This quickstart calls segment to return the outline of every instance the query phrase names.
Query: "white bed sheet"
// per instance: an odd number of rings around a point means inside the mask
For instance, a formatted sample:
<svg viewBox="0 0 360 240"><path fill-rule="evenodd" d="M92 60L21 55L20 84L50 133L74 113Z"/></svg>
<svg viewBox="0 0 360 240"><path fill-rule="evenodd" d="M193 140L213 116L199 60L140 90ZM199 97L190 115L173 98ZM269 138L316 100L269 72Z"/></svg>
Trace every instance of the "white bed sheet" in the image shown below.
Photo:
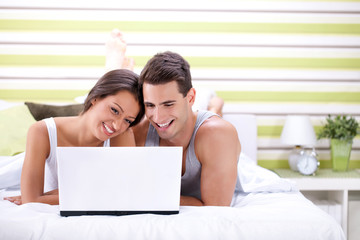
<svg viewBox="0 0 360 240"><path fill-rule="evenodd" d="M330 216L304 197L292 182L279 178L275 173L260 167L250 158L241 153L238 168L241 185L244 192L235 195L231 207L181 207L178 215L167 216L147 214L117 217L113 216L100 216L60 217L59 212L59 207L36 203L30 203L19 206L4 200L0 200L0 239L172 239L250 239L325 239L345 239L344 233L339 224ZM21 172L21 165L24 157L21 155L2 159L3 165L0 169L0 186L0 197L20 194L19 190L12 191L19 183L19 176L13 177Z"/></svg>
<svg viewBox="0 0 360 240"><path fill-rule="evenodd" d="M237 196L235 207L180 207L180 214L167 216L147 214L124 216L98 216L60 217L58 206L36 203L31 203L18 206L7 201L0 201L0 239L128 239L197 239L247 239L251 240L262 239L290 239L294 240L313 239L345 239L343 231L333 218L310 202L300 192L279 192L277 193L253 193Z"/></svg>

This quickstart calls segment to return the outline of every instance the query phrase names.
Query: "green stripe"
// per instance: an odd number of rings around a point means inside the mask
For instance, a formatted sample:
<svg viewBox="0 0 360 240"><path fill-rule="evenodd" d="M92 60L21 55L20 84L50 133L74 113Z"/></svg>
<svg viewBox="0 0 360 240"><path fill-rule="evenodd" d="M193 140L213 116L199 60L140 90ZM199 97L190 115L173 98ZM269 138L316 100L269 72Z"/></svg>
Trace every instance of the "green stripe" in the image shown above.
<svg viewBox="0 0 360 240"><path fill-rule="evenodd" d="M96 67L101 66L101 67L105 66L105 56L84 56L52 55L0 55L0 65L7 66L47 66L70 67Z"/></svg>
<svg viewBox="0 0 360 240"><path fill-rule="evenodd" d="M330 69L360 69L360 58L353 58L349 59L345 58L284 58L266 57L262 58L242 57L186 57L192 67L205 67L238 68L291 68Z"/></svg>
<svg viewBox="0 0 360 240"><path fill-rule="evenodd" d="M278 126L274 125L272 126L258 126L257 129L257 133L258 137L268 137L279 138L281 134L283 127L284 126Z"/></svg>
<svg viewBox="0 0 360 240"><path fill-rule="evenodd" d="M222 98L223 98L225 102L282 102L289 103L300 102L319 103L323 102L330 103L360 103L360 92L278 92L242 91L216 91L217 95ZM271 108L271 105L268 106Z"/></svg>
<svg viewBox="0 0 360 240"><path fill-rule="evenodd" d="M343 69L360 70L360 58L262 58L240 57L185 57L193 68L270 68L303 69ZM0 65L5 66L66 66L70 67L87 66L94 66L103 67L105 62L105 56L90 56L68 55L24 55L2 54L0 57ZM134 59L137 66L144 66L151 56L135 56Z"/></svg>
<svg viewBox="0 0 360 240"><path fill-rule="evenodd" d="M360 24L341 24L319 23L248 23L226 22L156 22L134 21L94 21L54 20L47 20L9 19L2 19L0 22L0 31L48 31L52 32L59 31L104 31L108 32L114 28L118 28L125 32L191 32L202 33L206 32L227 33L280 33L323 34L360 34Z"/></svg>
<svg viewBox="0 0 360 240"><path fill-rule="evenodd" d="M266 160L258 159L257 162L258 165L265 168L269 169L284 168L288 169L289 167L288 160Z"/></svg>
<svg viewBox="0 0 360 240"><path fill-rule="evenodd" d="M269 160L261 159L257 161L257 162L259 166L269 169L284 168L288 169L289 167L288 160ZM360 168L360 160L350 160L349 165L349 169L356 169ZM332 168L332 165L330 160L320 160L320 167L323 168Z"/></svg>
<svg viewBox="0 0 360 240"><path fill-rule="evenodd" d="M344 3L349 2L360 2L360 0L316 0L316 2L346 2ZM295 0L268 0L266 1L282 2L292 2ZM314 2L314 0L297 0L297 2ZM256 1L264 1L262 0L253 0Z"/></svg>
<svg viewBox="0 0 360 240"><path fill-rule="evenodd" d="M88 93L88 90L70 90L66 89L60 90L48 90L20 89L0 89L0 98L4 100L13 101L30 101L45 102L52 101L56 102L57 101L61 102L66 101L74 101L75 97L82 96Z"/></svg>
<svg viewBox="0 0 360 240"><path fill-rule="evenodd" d="M268 125L264 126L262 125L258 125L257 128L258 137L265 137L280 138L283 127L282 125ZM321 126L313 126L316 133L323 127Z"/></svg>

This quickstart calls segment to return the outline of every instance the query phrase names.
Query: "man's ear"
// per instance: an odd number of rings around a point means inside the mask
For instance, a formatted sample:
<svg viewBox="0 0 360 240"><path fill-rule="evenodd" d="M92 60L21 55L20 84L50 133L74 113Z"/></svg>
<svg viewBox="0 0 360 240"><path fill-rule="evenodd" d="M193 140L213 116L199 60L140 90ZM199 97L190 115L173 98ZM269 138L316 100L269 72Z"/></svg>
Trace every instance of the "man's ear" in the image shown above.
<svg viewBox="0 0 360 240"><path fill-rule="evenodd" d="M187 99L190 105L192 106L194 104L196 96L196 90L193 88L191 88L188 92L186 98L187 96Z"/></svg>

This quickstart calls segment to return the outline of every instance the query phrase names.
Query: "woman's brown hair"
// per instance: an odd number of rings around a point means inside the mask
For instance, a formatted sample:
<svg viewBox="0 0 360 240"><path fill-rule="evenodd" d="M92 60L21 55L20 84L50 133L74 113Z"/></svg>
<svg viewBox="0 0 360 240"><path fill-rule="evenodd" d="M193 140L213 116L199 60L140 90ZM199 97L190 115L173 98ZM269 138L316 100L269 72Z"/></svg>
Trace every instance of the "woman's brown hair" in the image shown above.
<svg viewBox="0 0 360 240"><path fill-rule="evenodd" d="M84 108L81 114L83 114L91 108L92 104L92 100L97 98L101 99L106 97L110 95L114 95L120 91L127 91L131 93L135 98L139 104L140 110L135 120L131 123L130 127L135 125L140 122L143 116L145 111L143 101L142 89L139 83L139 76L135 73L129 70L125 69L118 69L109 72L104 75L99 79L95 85L90 91L84 103Z"/></svg>

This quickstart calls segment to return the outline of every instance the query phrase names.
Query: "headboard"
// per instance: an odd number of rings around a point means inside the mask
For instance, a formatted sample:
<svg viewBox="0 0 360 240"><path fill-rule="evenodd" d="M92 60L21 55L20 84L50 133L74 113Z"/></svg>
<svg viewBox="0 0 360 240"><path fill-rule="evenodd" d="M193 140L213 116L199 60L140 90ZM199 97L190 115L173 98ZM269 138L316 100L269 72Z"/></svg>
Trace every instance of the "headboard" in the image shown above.
<svg viewBox="0 0 360 240"><path fill-rule="evenodd" d="M256 162L257 162L257 126L256 119L255 115L249 114L236 114L224 113L223 118L234 125L238 133L239 138L241 145L242 153L246 153L245 154Z"/></svg>

